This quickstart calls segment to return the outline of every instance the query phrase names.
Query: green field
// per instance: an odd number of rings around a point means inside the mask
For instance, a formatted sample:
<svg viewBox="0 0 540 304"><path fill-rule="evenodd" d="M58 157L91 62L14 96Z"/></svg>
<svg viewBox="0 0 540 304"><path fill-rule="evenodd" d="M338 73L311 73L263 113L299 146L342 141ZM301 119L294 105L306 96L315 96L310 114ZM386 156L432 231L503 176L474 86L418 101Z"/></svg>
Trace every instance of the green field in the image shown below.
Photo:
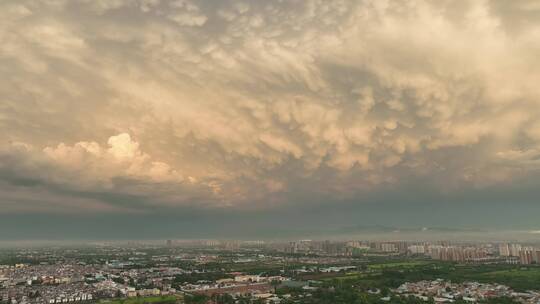
<svg viewBox="0 0 540 304"><path fill-rule="evenodd" d="M479 281L484 282L495 282L507 285L512 286L518 289L540 289L540 268L536 267L532 268L522 268L503 270L494 271L482 273L475 275L471 275Z"/></svg>
<svg viewBox="0 0 540 304"><path fill-rule="evenodd" d="M174 296L151 296L149 297L138 297L123 299L107 300L101 301L98 303L103 304L172 304L177 302L177 298Z"/></svg>
<svg viewBox="0 0 540 304"><path fill-rule="evenodd" d="M319 279L329 283L333 281L346 281L364 286L379 287L396 287L405 282L414 282L422 280L426 280L443 279L455 282L474 281L486 283L496 283L506 285L518 291L533 290L538 290L540 287L540 267L536 266L525 267L516 265L463 265L434 261L413 261L409 262L398 262L380 263L368 265L364 270L356 273L337 273L333 276L327 275Z"/></svg>
<svg viewBox="0 0 540 304"><path fill-rule="evenodd" d="M392 262L384 263L370 264L368 265L368 269L373 270L377 270L389 268L413 268L417 266L428 265L426 264L431 264L434 262L426 261L404 261L400 262Z"/></svg>

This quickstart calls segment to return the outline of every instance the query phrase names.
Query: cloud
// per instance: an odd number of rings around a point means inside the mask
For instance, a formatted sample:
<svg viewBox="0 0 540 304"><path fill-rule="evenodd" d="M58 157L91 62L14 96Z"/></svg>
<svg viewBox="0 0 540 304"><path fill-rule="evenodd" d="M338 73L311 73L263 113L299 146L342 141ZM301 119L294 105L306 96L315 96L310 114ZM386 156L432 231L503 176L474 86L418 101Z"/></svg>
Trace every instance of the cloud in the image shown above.
<svg viewBox="0 0 540 304"><path fill-rule="evenodd" d="M399 189L405 180L415 181L442 195L457 189L507 187L536 173L536 152L540 147L538 132L540 64L537 58L540 27L533 2L508 3L499 1L430 2L426 1L311 1L307 2L175 1L80 1L76 3L61 1L5 1L0 4L0 123L4 162L17 158L17 163L3 163L5 184L32 192L31 182L37 183L35 193L49 192L56 198L65 196L65 203L80 195L113 208L130 208L129 203L115 204L116 195L133 198L134 210L143 206L173 207L190 205L248 208L278 207L324 195L332 200L354 199L385 189ZM17 171L18 182L7 175Z"/></svg>
<svg viewBox="0 0 540 304"><path fill-rule="evenodd" d="M194 197L202 196L209 200L216 199L210 196L212 190L211 185L204 181L196 181L193 177L184 178L181 173L167 163L157 160L139 149L139 144L125 132L108 138L108 147L103 147L99 143L83 141L70 145L61 143L54 147L46 147L41 150L25 143L14 142L2 149L0 155L2 162L0 169L0 189L6 191L5 201L6 207L3 211L17 210L16 205L22 210L37 210L58 212L67 206L74 210L88 209L101 212L129 210L134 211L146 206L137 203L144 200L144 205L153 205L166 206L172 204L189 205Z"/></svg>
<svg viewBox="0 0 540 304"><path fill-rule="evenodd" d="M182 26L203 26L206 22L208 20L207 16L200 13L200 8L195 4L191 2L183 0L179 0L170 2L170 7L176 10L168 15L169 20L170 19Z"/></svg>
<svg viewBox="0 0 540 304"><path fill-rule="evenodd" d="M48 158L56 165L65 169L79 172L84 176L94 176L96 180L104 180L109 181L115 177L122 176L140 178L144 178L149 180L158 182L163 181L182 182L184 179L180 173L173 169L167 164L163 162L153 160L151 156L140 151L138 142L132 140L129 134L124 133L112 136L108 139L109 148L105 149L95 142L79 142L71 146L60 143L56 148L47 147L42 150Z"/></svg>

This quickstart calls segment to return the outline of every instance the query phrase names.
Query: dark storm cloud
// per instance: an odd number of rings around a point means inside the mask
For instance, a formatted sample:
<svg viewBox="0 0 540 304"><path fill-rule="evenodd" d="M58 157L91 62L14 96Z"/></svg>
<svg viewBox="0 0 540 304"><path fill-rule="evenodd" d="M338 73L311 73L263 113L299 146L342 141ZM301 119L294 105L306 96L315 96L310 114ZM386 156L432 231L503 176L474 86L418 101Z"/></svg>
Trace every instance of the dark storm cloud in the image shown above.
<svg viewBox="0 0 540 304"><path fill-rule="evenodd" d="M114 237L186 234L242 234L249 225L254 235L299 234L316 231L314 223L332 231L361 222L371 225L402 226L443 225L535 228L540 142L540 62L537 55L540 50L540 8L535 1L358 1L219 1L158 0L79 1L3 1L0 6L0 209L3 238L20 235L28 238L62 234L66 227L81 225L65 233L75 237L103 236L117 223L121 226ZM20 223L28 223L17 235L15 213ZM144 229L134 223L146 219Z"/></svg>

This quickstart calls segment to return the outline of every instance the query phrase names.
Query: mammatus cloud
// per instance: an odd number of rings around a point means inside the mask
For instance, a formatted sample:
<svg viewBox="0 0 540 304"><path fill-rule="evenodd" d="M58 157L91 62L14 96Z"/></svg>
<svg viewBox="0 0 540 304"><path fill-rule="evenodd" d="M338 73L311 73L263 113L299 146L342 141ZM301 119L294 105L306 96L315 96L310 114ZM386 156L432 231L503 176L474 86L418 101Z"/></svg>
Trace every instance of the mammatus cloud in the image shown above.
<svg viewBox="0 0 540 304"><path fill-rule="evenodd" d="M129 210L137 212L146 208L184 206L270 208L323 196L331 201L360 198L382 189L399 189L406 183L425 183L425 189L443 194L459 189L483 189L509 187L536 174L540 145L540 59L540 10L534 1L436 1L274 1L64 1L3 1L0 5L0 126L2 143L0 168L3 211L37 209L56 212L68 205L77 210Z"/></svg>

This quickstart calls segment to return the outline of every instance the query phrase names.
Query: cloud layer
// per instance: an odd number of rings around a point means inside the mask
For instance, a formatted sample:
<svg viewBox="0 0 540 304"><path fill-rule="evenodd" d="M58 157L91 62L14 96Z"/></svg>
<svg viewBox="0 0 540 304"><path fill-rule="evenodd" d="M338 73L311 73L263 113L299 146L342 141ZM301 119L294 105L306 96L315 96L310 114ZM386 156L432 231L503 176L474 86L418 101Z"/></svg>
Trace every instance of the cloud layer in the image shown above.
<svg viewBox="0 0 540 304"><path fill-rule="evenodd" d="M236 1L141 0L89 1L7 1L0 2L0 208L0 212L144 212L161 208L229 208L268 209L323 200L331 204L371 197L376 193L420 188L443 197L455 192L513 189L518 183L535 183L540 152L540 6L534 1Z"/></svg>

